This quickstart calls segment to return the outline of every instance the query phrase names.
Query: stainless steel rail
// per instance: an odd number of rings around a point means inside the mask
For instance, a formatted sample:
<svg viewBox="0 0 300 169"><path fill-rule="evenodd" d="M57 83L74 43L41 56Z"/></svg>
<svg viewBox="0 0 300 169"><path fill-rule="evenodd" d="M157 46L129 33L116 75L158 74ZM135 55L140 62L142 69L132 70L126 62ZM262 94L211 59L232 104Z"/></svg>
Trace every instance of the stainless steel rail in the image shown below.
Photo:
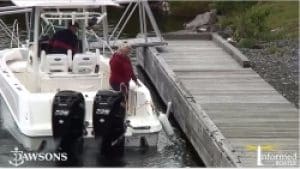
<svg viewBox="0 0 300 169"><path fill-rule="evenodd" d="M32 10L31 8L27 8L14 6L8 6L4 7L0 7L0 16L13 14L22 13L31 12Z"/></svg>

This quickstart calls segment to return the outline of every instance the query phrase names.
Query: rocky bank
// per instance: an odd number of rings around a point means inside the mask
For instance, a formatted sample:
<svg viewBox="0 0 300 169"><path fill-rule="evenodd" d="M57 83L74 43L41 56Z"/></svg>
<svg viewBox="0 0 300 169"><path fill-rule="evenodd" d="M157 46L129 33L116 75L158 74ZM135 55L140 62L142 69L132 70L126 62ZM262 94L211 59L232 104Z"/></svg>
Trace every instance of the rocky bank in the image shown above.
<svg viewBox="0 0 300 169"><path fill-rule="evenodd" d="M256 49L240 48L241 51L248 57L251 62L252 68L266 81L270 84L280 93L285 97L297 107L299 108L299 41L295 39L293 40L282 40L261 44L262 49Z"/></svg>

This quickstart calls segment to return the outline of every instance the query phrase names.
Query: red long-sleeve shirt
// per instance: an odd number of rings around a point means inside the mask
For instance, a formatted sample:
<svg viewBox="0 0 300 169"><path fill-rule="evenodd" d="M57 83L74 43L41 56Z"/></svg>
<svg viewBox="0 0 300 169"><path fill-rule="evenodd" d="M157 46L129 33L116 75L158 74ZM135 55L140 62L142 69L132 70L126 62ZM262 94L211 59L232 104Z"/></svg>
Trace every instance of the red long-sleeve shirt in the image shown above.
<svg viewBox="0 0 300 169"><path fill-rule="evenodd" d="M117 52L118 53L114 53L110 61L110 68L111 72L109 82L110 80L110 84L120 84L123 82L128 85L130 79L136 80L136 77L133 71L132 65L130 60L129 57Z"/></svg>

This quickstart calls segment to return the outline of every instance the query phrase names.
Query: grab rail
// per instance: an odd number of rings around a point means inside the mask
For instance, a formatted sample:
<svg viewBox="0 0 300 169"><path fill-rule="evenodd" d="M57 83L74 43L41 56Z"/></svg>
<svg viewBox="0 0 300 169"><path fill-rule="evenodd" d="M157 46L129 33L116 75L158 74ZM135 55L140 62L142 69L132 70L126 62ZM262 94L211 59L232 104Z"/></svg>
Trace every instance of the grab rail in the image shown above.
<svg viewBox="0 0 300 169"><path fill-rule="evenodd" d="M4 7L0 7L0 16L5 15L15 14L19 13L23 13L32 12L32 9L31 8L27 8L14 6L8 6Z"/></svg>
<svg viewBox="0 0 300 169"><path fill-rule="evenodd" d="M114 53L114 52L110 45L104 40L99 37L94 31L95 30L89 29L91 30L87 30L87 33L92 36L94 36L101 44L102 42L102 54L104 54L106 47L108 48L111 54Z"/></svg>
<svg viewBox="0 0 300 169"><path fill-rule="evenodd" d="M41 14L41 17L48 25L51 20L58 20L60 25L62 22L62 20L72 20L72 24L76 23L75 22L75 20L84 20L86 25L88 24L88 19L90 19L97 18L97 22L99 22L103 20L107 15L107 13L89 12L46 12Z"/></svg>
<svg viewBox="0 0 300 169"><path fill-rule="evenodd" d="M0 25L2 32L3 30L5 34L11 38L11 34L12 32L8 26L6 25L2 19L0 19Z"/></svg>
<svg viewBox="0 0 300 169"><path fill-rule="evenodd" d="M11 42L10 46L12 49L13 45L13 41L15 40L17 44L18 49L19 47L20 42L19 44L20 40L19 39L19 29L18 20L14 20L14 21L11 34Z"/></svg>
<svg viewBox="0 0 300 169"><path fill-rule="evenodd" d="M1 18L0 21L0 27L2 31L4 31L5 34L11 39L10 43L10 47L12 48L14 43L18 44L17 45L18 48L20 44L19 36L19 32L18 19L14 20L12 27L13 28L11 28L5 24L3 20Z"/></svg>

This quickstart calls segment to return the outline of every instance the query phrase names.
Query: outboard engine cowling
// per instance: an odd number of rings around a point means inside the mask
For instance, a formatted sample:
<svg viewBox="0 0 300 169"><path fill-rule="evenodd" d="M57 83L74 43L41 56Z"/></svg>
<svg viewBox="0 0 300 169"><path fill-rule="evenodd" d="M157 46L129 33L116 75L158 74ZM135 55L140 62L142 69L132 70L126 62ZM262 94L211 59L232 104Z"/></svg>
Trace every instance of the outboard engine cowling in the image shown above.
<svg viewBox="0 0 300 169"><path fill-rule="evenodd" d="M84 118L85 112L85 104L83 95L81 93L74 91L59 91L55 96L53 101L52 114L52 127L53 135L54 139L57 144L57 150L66 152L70 155L77 155L78 151L82 151L83 141Z"/></svg>
<svg viewBox="0 0 300 169"><path fill-rule="evenodd" d="M125 108L124 97L122 93L120 92L109 90L103 91L98 91L94 100L93 113L93 122L95 138L99 143L101 147L101 155L108 156L113 155L114 157L118 156L123 155L125 139L124 134L126 130L125 121Z"/></svg>

